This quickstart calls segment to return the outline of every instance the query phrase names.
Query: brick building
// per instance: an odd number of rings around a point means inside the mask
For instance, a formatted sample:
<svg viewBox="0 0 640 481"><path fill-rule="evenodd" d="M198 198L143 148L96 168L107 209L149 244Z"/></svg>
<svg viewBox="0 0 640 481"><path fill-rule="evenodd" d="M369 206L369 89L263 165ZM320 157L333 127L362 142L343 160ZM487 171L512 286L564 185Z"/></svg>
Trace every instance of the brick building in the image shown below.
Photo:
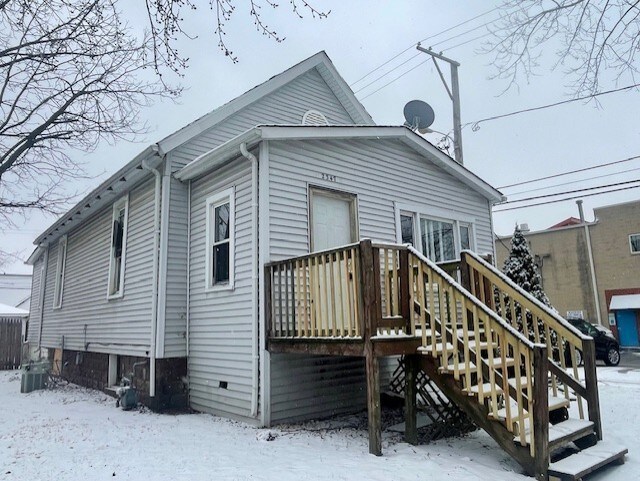
<svg viewBox="0 0 640 481"><path fill-rule="evenodd" d="M564 316L581 316L591 321L611 328L623 346L638 346L640 335L640 200L626 203L605 206L594 209L595 221L589 222L571 217L545 230L524 232L541 273L544 288L553 306ZM502 266L509 253L510 236L496 238L496 251L498 266Z"/></svg>

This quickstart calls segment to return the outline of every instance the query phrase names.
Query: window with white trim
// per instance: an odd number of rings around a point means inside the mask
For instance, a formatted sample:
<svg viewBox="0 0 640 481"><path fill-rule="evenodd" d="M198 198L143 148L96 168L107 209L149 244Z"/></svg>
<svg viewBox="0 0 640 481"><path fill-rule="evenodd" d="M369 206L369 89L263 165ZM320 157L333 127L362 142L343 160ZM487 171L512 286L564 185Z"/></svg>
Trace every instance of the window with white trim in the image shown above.
<svg viewBox="0 0 640 481"><path fill-rule="evenodd" d="M64 284L64 278L66 262L67 248L67 237L63 236L58 242L56 271L55 278L54 291L53 308L58 310L62 305L62 300Z"/></svg>
<svg viewBox="0 0 640 481"><path fill-rule="evenodd" d="M460 249L463 250L468 250L472 248L472 229L471 224L467 223L460 222L459 225Z"/></svg>
<svg viewBox="0 0 640 481"><path fill-rule="evenodd" d="M401 243L415 245L414 228L414 216L409 214L401 213L400 216L400 227Z"/></svg>
<svg viewBox="0 0 640 481"><path fill-rule="evenodd" d="M452 260L456 258L456 245L454 235L454 223L452 222L421 218L420 220L422 237L421 242L424 255L435 262L440 262Z"/></svg>
<svg viewBox="0 0 640 481"><path fill-rule="evenodd" d="M230 188L208 198L206 202L207 235L206 269L206 289L210 289L233 288L234 280L234 266L235 262L234 241L235 210L234 189Z"/></svg>
<svg viewBox="0 0 640 481"><path fill-rule="evenodd" d="M113 206L112 221L112 228L110 254L108 289L108 297L114 298L123 296L125 262L128 216L128 197L124 197L116 202Z"/></svg>
<svg viewBox="0 0 640 481"><path fill-rule="evenodd" d="M640 233L636 234L633 234L629 235L630 250L632 254L640 254Z"/></svg>

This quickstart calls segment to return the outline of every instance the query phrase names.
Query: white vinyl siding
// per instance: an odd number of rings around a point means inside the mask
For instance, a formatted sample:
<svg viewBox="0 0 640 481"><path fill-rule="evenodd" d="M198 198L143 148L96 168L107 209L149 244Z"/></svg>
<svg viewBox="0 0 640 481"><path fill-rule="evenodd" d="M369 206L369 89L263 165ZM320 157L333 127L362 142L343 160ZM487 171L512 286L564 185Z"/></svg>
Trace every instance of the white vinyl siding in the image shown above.
<svg viewBox="0 0 640 481"><path fill-rule="evenodd" d="M311 109L323 113L331 125L347 125L354 124L354 120L326 83L325 78L334 82L326 72L320 73L318 69L312 69L269 95L262 98L233 114L219 123L170 152L171 172L175 172L198 156L253 127L260 124L301 124L304 113ZM165 357L186 356L186 330L187 226L187 186L171 177L168 238L167 281L165 320Z"/></svg>
<svg viewBox="0 0 640 481"><path fill-rule="evenodd" d="M60 309L52 309L58 250L57 246L50 247L46 282L42 339L42 347L57 348L62 347L63 337L65 349L89 351L138 356L148 356L151 326L154 217L154 181L149 179L129 193L126 257L124 261L124 282L126 293L125 297L108 300L105 294L108 290L113 211L112 205L106 207L68 234L68 243L65 267L64 302Z"/></svg>
<svg viewBox="0 0 640 481"><path fill-rule="evenodd" d="M396 204L417 204L428 213L444 210L456 214L451 217L473 218L477 242L476 249L480 252L493 252L489 202L461 182L399 142L388 140L324 140L311 141L270 142L270 260L274 261L304 254L309 250L308 205L308 184L318 185L357 194L360 238L370 238L376 241L397 242ZM364 407L366 392L362 359L354 358L348 359L287 355L271 355L272 422L277 422L325 416ZM391 358L381 366L383 384L397 365Z"/></svg>
<svg viewBox="0 0 640 481"><path fill-rule="evenodd" d="M251 287L251 175L249 162L242 159L191 183L190 308L188 372L191 408L238 419L249 419L251 403L252 377L251 373L252 361L251 338L253 297ZM206 217L207 213L207 199L217 193L231 188L235 190L235 281L234 290L211 290L206 289L207 249Z"/></svg>
<svg viewBox="0 0 640 481"><path fill-rule="evenodd" d="M45 254L43 252L33 265L32 280L29 318L27 336L27 340L31 346L37 346L40 322L41 308L40 304L41 300L40 292L41 286L41 280Z"/></svg>

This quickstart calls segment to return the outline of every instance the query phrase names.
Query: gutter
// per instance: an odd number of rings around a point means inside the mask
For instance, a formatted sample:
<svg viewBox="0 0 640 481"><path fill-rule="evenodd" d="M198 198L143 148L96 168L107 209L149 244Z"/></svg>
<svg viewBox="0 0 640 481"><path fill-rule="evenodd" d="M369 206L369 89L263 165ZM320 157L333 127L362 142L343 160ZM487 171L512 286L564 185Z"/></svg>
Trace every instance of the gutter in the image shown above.
<svg viewBox="0 0 640 481"><path fill-rule="evenodd" d="M158 312L158 289L160 226L161 192L162 182L162 175L159 170L150 166L145 158L141 164L144 169L151 172L155 175L154 223L153 263L152 286L152 307L151 330L149 354L150 360L150 372L149 397L155 397L156 355L156 343ZM158 149L156 145L155 152L158 155Z"/></svg>
<svg viewBox="0 0 640 481"><path fill-rule="evenodd" d="M240 151L243 157L251 162L251 208L252 212L251 219L251 241L252 263L251 290L252 288L252 335L251 339L252 353L251 361L252 365L251 410L251 417L255 418L258 414L259 382L259 327L260 322L258 308L259 297L258 292L258 218L259 211L258 206L258 159L250 152L247 149L246 143L240 143Z"/></svg>

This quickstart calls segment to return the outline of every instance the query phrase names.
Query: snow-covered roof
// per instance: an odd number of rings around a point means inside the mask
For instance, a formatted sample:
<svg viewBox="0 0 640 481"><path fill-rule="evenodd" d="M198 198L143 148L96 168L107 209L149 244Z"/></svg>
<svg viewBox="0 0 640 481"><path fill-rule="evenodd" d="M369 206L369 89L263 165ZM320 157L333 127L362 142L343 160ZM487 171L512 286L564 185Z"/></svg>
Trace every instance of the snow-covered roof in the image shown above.
<svg viewBox="0 0 640 481"><path fill-rule="evenodd" d="M640 309L640 294L632 294L628 295L616 295L612 296L609 309L612 310L637 309Z"/></svg>
<svg viewBox="0 0 640 481"><path fill-rule="evenodd" d="M15 307L4 304L0 304L0 317L28 317L29 311Z"/></svg>

